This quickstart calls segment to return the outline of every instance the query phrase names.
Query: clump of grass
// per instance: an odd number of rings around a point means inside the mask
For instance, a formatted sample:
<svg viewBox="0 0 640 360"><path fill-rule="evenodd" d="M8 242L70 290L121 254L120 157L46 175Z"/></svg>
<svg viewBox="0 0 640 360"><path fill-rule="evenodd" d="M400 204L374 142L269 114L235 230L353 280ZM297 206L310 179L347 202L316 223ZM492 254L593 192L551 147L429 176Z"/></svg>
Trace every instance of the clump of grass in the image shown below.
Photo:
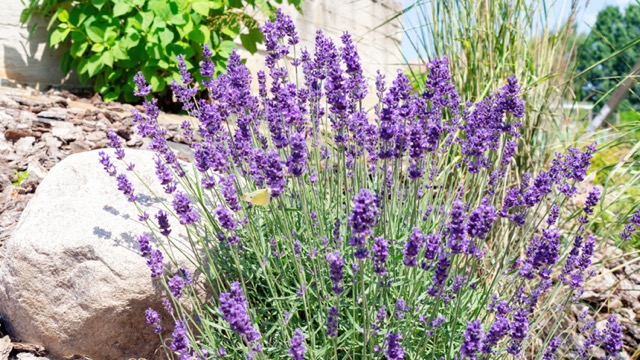
<svg viewBox="0 0 640 360"><path fill-rule="evenodd" d="M145 318L162 337L168 336L165 349L169 358L245 358L342 359L504 358L525 356L540 359L559 358L573 350L569 337L574 325L541 315L563 309L579 297L584 279L591 274L591 256L597 241L589 235L590 219L601 195L598 187L591 190L585 204L573 214L568 214L564 203L575 195L577 184L584 180L596 144L555 155L547 170L525 175L513 184L517 149L527 125L522 122L527 113L517 78L509 76L496 91L464 104L456 90L446 57L430 60L423 90L416 94L401 71L392 82L379 75L374 88L380 102L371 115L360 106L368 90L351 36L343 34L340 46L318 32L314 54L306 49L291 51L298 41L291 19L279 12L276 20L262 26L267 51L266 72L258 71L259 95L250 93L251 77L237 54L231 55L227 73L213 80L210 60L201 63L202 84L196 84L180 58L181 82L171 87L195 122L181 125L196 157L192 169L187 170L170 150L156 121L158 110L153 99L144 100L145 113L134 112L138 133L151 138L151 147L156 153L157 177L174 200L154 214L140 214L151 230L139 238L141 254L146 258L153 278L166 289L165 311L149 308ZM612 357L622 350L622 328L613 315L604 329L582 328L588 340L579 350L585 356L600 345ZM125 171L119 171L104 152L100 162L134 204L137 198ZM191 251L178 247L170 229L185 226ZM180 249L195 267L173 270L173 254ZM137 96L148 96L149 88L141 74L135 78ZM110 135L118 159L127 160L116 135ZM169 336L160 322L169 316L175 325ZM200 89L206 90L206 98L195 98ZM162 249L151 245L154 238Z"/></svg>

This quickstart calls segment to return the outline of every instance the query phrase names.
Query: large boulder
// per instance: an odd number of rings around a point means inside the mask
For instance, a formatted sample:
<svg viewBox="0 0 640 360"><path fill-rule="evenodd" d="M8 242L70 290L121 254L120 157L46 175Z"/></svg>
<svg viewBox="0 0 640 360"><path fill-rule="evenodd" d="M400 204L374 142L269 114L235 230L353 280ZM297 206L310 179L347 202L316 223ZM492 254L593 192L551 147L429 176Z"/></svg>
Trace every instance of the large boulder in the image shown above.
<svg viewBox="0 0 640 360"><path fill-rule="evenodd" d="M44 346L54 358L81 355L96 359L153 358L160 355L158 337L145 322L144 312L149 306L159 309L162 290L150 279L150 271L140 254L136 237L147 230L146 226L138 221L138 211L117 188L116 178L108 176L99 163L98 150L69 156L54 167L39 186L34 196L25 209L15 230L7 244L5 256L0 265L0 314L7 324L11 335L24 341ZM153 217L160 207L159 200L170 201L155 177L152 152L128 149L125 160L135 163L135 170L141 179L127 172L136 192L143 189L142 179L156 195L144 197L138 202L139 206ZM170 219L173 229L172 236L185 237L176 219ZM119 163L109 149L114 165ZM124 166L119 164L119 171L125 171Z"/></svg>

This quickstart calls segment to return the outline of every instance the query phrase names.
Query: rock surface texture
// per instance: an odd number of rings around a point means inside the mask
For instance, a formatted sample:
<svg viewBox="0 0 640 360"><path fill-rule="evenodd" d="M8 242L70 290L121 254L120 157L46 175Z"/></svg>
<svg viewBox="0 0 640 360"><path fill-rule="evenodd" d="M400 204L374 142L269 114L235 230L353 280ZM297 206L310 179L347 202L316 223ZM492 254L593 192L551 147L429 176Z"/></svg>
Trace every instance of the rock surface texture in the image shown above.
<svg viewBox="0 0 640 360"><path fill-rule="evenodd" d="M0 266L0 309L10 334L24 341L42 345L55 357L82 355L93 359L152 358L158 344L158 337L145 322L144 311L151 306L159 307L161 291L154 287L144 258L140 257L136 238L146 230L146 225L138 221L138 211L117 188L116 179L107 175L99 163L98 150L69 156L53 168L39 186L33 198L25 209L15 230L6 246L4 259ZM152 152L129 149L124 159L135 163L139 176L160 198L148 196L139 197L138 205L149 214L156 214L160 200L164 194L155 177ZM128 173L135 190L144 189L142 184L133 174ZM174 233L179 237L180 227L174 225ZM107 153L113 157L113 150L107 149Z"/></svg>

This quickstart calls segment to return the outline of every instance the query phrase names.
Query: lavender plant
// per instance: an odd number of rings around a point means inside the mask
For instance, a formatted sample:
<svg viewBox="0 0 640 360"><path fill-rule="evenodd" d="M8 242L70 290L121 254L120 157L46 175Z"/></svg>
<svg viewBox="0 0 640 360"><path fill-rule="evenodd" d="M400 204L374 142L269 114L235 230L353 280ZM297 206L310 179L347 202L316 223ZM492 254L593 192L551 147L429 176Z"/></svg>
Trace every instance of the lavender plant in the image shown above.
<svg viewBox="0 0 640 360"><path fill-rule="evenodd" d="M413 93L407 77L400 72L390 83L378 72L374 91L380 102L371 114L360 106L368 90L353 40L346 32L338 45L318 30L313 53L296 47L299 40L291 19L279 11L275 20L262 26L267 53L266 70L257 72L258 95L251 93L251 76L236 52L230 56L227 73L214 78L210 59L201 63L202 84L195 83L182 59L178 59L182 83L172 83L172 89L194 121L181 124L196 158L191 166L180 162L164 140L165 131L157 124L158 110L155 99L145 98L143 112L133 112L139 134L150 138L159 181L173 200L154 214L140 214L150 231L139 236L140 249L154 277L165 289L164 309L148 309L145 315L151 329L167 338L167 356L182 359L228 358L363 359L559 358L573 352L587 358L596 346L613 358L622 348L622 328L615 317L609 318L606 328L579 328L553 315L578 299L584 279L590 275L595 239L589 235L590 216L599 199L598 188L592 190L578 220L561 216L567 200L576 194L576 184L584 180L596 144L557 155L544 171L512 180L512 159L519 146L521 123L525 110L516 78L508 78L503 86L476 103L463 103L454 88L446 57L432 60L423 93ZM118 170L105 152L100 161L121 190L135 205L137 200L126 171ZM190 241L187 250L171 232L177 226L185 226ZM588 340L579 350L572 346L571 333L583 329ZM137 96L148 97L149 87L140 73L135 79ZM176 250L193 265L189 269L177 267ZM114 135L117 157L134 173ZM174 330L163 328L162 318L171 320ZM204 47L205 58L212 57L209 48Z"/></svg>

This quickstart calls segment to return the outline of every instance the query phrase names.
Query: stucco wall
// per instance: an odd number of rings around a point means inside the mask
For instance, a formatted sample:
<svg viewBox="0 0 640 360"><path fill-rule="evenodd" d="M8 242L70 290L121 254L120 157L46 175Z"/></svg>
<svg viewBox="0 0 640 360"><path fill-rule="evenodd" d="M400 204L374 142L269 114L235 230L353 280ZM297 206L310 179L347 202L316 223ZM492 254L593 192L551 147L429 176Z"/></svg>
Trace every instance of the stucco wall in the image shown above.
<svg viewBox="0 0 640 360"><path fill-rule="evenodd" d="M301 46L312 48L316 29L322 29L338 42L343 31L349 31L355 39L362 58L365 75L372 79L375 75L376 69L380 69L390 77L394 75L400 61L401 19L397 19L372 31L390 18L403 7L399 0L352 0L348 1L324 0L303 0L303 15L291 7L285 7L284 11L293 17L301 37ZM19 19L23 6L21 0L0 0L4 9L0 12L0 80L4 85L19 84L27 84L44 90L52 85L64 85L72 88L80 85L74 76L64 79L60 69L61 50L50 49L46 43L47 35L43 25L29 38L29 28L20 25ZM248 57L248 65L252 72L262 67L263 58L260 51L257 56Z"/></svg>

